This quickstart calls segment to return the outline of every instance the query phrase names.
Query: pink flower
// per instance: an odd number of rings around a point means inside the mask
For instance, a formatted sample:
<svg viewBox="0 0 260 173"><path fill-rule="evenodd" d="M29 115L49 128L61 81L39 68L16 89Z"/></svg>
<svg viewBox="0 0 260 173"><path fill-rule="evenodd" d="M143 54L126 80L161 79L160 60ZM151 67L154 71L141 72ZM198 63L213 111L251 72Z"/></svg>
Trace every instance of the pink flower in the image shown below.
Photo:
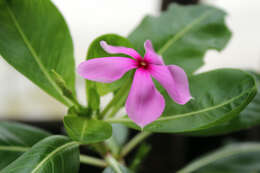
<svg viewBox="0 0 260 173"><path fill-rule="evenodd" d="M165 105L164 97L158 92L153 83L152 77L158 81L166 90L171 98L178 104L185 104L192 98L189 89L188 79L183 69L175 65L165 66L161 56L157 55L152 46L151 41L147 40L144 45L146 51L143 59L133 48L120 47L108 45L104 40L100 42L102 48L107 52L111 54L126 54L134 59L123 57L108 57L92 59L81 63L78 67L78 73L83 77L89 80L100 82L109 83L119 79L128 71L132 69L136 69L133 81L126 103L126 111L131 119L142 128L146 125L158 119L163 112Z"/></svg>

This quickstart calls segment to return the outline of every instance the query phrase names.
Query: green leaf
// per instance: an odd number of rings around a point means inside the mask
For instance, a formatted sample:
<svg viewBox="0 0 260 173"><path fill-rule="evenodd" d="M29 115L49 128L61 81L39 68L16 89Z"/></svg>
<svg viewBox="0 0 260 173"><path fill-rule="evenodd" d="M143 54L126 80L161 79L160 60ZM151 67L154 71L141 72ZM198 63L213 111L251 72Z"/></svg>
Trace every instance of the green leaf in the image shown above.
<svg viewBox="0 0 260 173"><path fill-rule="evenodd" d="M95 39L91 44L88 50L87 56L87 60L90 59L94 58L107 57L114 57L116 56L127 57L126 55L118 54L109 54L104 51L101 47L100 45L100 41L104 40L105 41L109 44L115 46L119 46L132 47L131 43L125 38L121 36L114 34L105 34L107 35L103 35ZM91 93L90 90L92 88L96 88L98 94L102 96L110 92L112 92L118 89L123 83L128 76L127 73L124 77L117 81L109 84L105 83L100 83L89 81L86 82L87 88L87 93ZM92 99L91 98L87 99L91 102Z"/></svg>
<svg viewBox="0 0 260 173"><path fill-rule="evenodd" d="M72 40L67 26L61 14L51 2L50 0L28 0L24 1L10 0L0 0L0 53L3 58L18 71L46 92L66 105L70 105L69 101L63 95L61 90L55 82L54 78L51 74L51 70L55 70L64 80L72 92L75 93L74 82L75 72Z"/></svg>
<svg viewBox="0 0 260 173"><path fill-rule="evenodd" d="M166 101L166 107L162 117L148 125L144 129L145 131L174 133L179 132L188 132L195 131L214 126L224 121L226 121L238 115L249 103L254 97L256 93L256 84L254 78L250 74L240 70L230 69L219 69L194 76L190 78L190 84L191 94L195 98L185 105L179 105L173 102L173 101L164 90L162 93ZM108 119L107 122L118 123L123 123L128 126L136 128L136 125L128 118L122 118Z"/></svg>
<svg viewBox="0 0 260 173"><path fill-rule="evenodd" d="M1 173L74 173L78 172L79 168L79 151L78 146L79 146L77 142L71 141L66 137L62 136L52 136L44 139L38 143L33 146L30 150L25 153L12 163L3 170L2 169Z"/></svg>
<svg viewBox="0 0 260 173"><path fill-rule="evenodd" d="M258 143L239 143L235 144L230 144L214 152L210 153L205 156L202 157L195 160L179 171L176 172L178 173L233 173L247 173L251 172L251 173L260 171L260 164L259 166L260 158L260 144Z"/></svg>
<svg viewBox="0 0 260 173"><path fill-rule="evenodd" d="M192 135L199 136L203 136L216 135L229 133L231 132L249 128L250 127L260 124L260 88L259 84L260 80L260 75L256 74L253 75L256 77L258 84L258 92L254 99L250 103L240 114L236 116L232 119L228 121L222 123L217 126L211 127L213 128L204 129L200 131L193 133L190 134Z"/></svg>
<svg viewBox="0 0 260 173"><path fill-rule="evenodd" d="M203 58L207 50L211 49L215 49L219 51L224 48L231 37L231 33L225 24L224 19L226 14L222 10L206 5L199 5L181 6L173 3L166 12L164 12L158 17L146 16L139 26L129 35L129 39L138 51L143 53L144 51L143 45L145 40L151 40L156 51L163 56L163 58L166 64L175 64L184 68L187 73L191 73L193 72L203 65Z"/></svg>
<svg viewBox="0 0 260 173"><path fill-rule="evenodd" d="M101 120L89 119L83 117L68 115L64 117L64 125L67 132L70 137L74 140L84 144L95 143L103 141L108 138L111 137L112 133L112 128L110 124Z"/></svg>
<svg viewBox="0 0 260 173"><path fill-rule="evenodd" d="M1 170L9 164L15 160L21 155L29 149L36 143L46 137L50 135L50 134L40 129L25 125L19 123L9 122L0 122L0 158L5 158L0 160L0 170Z"/></svg>

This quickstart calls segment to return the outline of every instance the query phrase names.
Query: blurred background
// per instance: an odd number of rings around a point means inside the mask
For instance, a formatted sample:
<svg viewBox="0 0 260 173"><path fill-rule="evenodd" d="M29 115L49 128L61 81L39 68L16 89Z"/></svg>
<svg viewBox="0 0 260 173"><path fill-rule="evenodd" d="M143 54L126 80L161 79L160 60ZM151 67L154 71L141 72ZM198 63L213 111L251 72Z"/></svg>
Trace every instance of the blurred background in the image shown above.
<svg viewBox="0 0 260 173"><path fill-rule="evenodd" d="M72 36L74 44L74 52L76 60L76 66L85 59L87 49L92 40L103 34L110 33L116 33L126 37L139 23L145 15L158 15L170 0L160 1L162 0L105 0L91 1L81 0L74 1L64 0L52 0L64 16L69 26ZM260 38L260 25L259 21L260 11L260 0L254 0L240 1L236 0L202 0L199 2L212 4L223 9L228 13L227 22L233 33L232 39L224 51L220 52L212 51L207 52L205 60L205 65L198 72L206 71L212 69L223 67L230 67L248 69L260 70ZM65 107L50 97L16 71L0 57L0 82L1 86L0 95L0 119L47 120L54 120L61 119L66 111ZM84 104L85 98L83 79L77 76L77 80L78 96ZM177 0L181 3L185 4L198 2L197 0ZM103 99L103 103L109 100L109 96Z"/></svg>

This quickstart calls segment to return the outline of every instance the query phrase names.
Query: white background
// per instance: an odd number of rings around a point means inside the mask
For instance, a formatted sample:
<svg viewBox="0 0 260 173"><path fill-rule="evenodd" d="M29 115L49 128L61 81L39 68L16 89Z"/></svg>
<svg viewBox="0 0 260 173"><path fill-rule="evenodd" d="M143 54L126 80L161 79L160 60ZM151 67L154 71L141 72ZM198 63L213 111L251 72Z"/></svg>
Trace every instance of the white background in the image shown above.
<svg viewBox="0 0 260 173"><path fill-rule="evenodd" d="M125 36L140 22L144 15L148 14L155 15L159 15L160 1L158 0L101 0L95 1L77 0L73 1L69 0L52 0L54 2L65 17L71 31L75 48L76 65L84 59L89 43L97 36L107 33L116 33ZM260 0L204 0L204 2L214 4L224 9L228 12L227 23L233 32L233 37L226 49L220 53L213 51L208 52L205 59L206 65L199 71L204 71L216 68L225 67L231 67L260 70ZM66 110L62 105L54 100L17 72L0 58L0 82L1 86L0 93L0 118L6 117L10 118L37 119L54 119L61 118L64 114ZM77 77L78 96L83 103L85 99L83 79Z"/></svg>

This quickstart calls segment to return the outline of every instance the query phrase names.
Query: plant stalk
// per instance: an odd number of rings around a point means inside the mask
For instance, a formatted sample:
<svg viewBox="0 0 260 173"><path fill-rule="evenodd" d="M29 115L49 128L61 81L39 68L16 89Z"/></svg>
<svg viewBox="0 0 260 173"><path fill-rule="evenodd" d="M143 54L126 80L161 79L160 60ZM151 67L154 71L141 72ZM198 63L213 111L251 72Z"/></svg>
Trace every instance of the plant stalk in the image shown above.
<svg viewBox="0 0 260 173"><path fill-rule="evenodd" d="M125 99L121 99L124 98L126 98L127 93L128 95L128 89L129 91L132 81L132 76L133 76L132 74L129 78L124 84L118 91L113 98L104 109L100 114L100 118L103 119L113 106L117 105L117 108L113 111L113 115L111 114L108 115L110 116L114 116L120 108L120 107L123 103Z"/></svg>
<svg viewBox="0 0 260 173"><path fill-rule="evenodd" d="M86 164L95 166L100 167L106 167L107 165L107 164L104 160L96 158L90 156L84 155L81 154L80 157L80 162Z"/></svg>
<svg viewBox="0 0 260 173"><path fill-rule="evenodd" d="M144 132L146 131L142 132L137 135L133 138L125 145L121 151L121 155L120 155L122 159L124 157L130 152L145 139L151 135L151 133L149 132Z"/></svg>
<svg viewBox="0 0 260 173"><path fill-rule="evenodd" d="M116 173L123 173L120 168L120 165L117 161L112 155L108 154L105 158L105 159L107 162L112 168L115 172Z"/></svg>

